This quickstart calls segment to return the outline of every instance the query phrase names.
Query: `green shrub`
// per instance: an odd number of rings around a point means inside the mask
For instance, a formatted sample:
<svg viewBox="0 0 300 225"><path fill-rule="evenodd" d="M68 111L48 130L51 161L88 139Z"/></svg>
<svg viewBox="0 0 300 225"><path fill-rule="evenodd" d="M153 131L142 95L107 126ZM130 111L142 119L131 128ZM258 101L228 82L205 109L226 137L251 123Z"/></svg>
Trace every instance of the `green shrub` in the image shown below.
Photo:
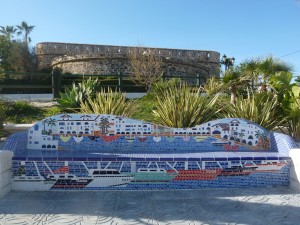
<svg viewBox="0 0 300 225"><path fill-rule="evenodd" d="M33 106L29 103L24 101L18 101L14 102L10 101L12 102L4 102L3 105L3 109L4 113L5 121L11 123L32 123L43 118L43 113L42 109Z"/></svg>
<svg viewBox="0 0 300 225"><path fill-rule="evenodd" d="M140 120L151 122L156 122L153 112L153 108L154 110L155 108L156 103L155 96L150 93L148 93L148 94L139 99L135 100L136 108L132 115L132 119L133 118Z"/></svg>
<svg viewBox="0 0 300 225"><path fill-rule="evenodd" d="M50 117L55 115L63 113L63 111L60 107L56 106L51 106L53 107L43 108L43 115L46 119L46 117Z"/></svg>

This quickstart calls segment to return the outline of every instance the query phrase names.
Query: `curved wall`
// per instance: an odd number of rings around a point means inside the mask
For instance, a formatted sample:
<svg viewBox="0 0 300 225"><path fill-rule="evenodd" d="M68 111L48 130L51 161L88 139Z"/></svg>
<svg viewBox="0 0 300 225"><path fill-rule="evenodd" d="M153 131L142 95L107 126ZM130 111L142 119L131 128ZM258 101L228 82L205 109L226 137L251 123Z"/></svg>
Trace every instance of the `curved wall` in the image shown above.
<svg viewBox="0 0 300 225"><path fill-rule="evenodd" d="M118 46L100 45L74 44L66 43L57 43L46 42L36 44L36 51L38 59L38 65L40 69L55 67L61 67L64 73L83 74L116 74L121 73L128 76L131 72L128 60L128 54L130 50L137 47ZM219 76L219 64L220 56L219 52L209 51L173 49L157 48L144 48L143 51L155 51L155 53L163 58L166 75L179 76L201 76L205 77L212 76Z"/></svg>

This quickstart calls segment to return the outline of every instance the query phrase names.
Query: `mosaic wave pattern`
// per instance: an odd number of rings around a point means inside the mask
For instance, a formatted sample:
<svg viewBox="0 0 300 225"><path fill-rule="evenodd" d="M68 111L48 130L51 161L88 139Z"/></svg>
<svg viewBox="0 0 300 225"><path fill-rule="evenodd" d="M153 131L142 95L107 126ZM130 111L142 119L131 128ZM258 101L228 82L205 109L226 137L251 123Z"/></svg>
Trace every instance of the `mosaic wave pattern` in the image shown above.
<svg viewBox="0 0 300 225"><path fill-rule="evenodd" d="M37 123L26 133L22 133L11 136L3 148L14 152L13 163L13 190L123 190L180 189L223 188L272 186L282 186L289 185L289 177L290 159L288 155L289 149L296 145L289 136L270 132L250 121L233 118L226 118L213 121L190 128L171 128L132 119L110 115L101 115L65 114L51 117Z"/></svg>

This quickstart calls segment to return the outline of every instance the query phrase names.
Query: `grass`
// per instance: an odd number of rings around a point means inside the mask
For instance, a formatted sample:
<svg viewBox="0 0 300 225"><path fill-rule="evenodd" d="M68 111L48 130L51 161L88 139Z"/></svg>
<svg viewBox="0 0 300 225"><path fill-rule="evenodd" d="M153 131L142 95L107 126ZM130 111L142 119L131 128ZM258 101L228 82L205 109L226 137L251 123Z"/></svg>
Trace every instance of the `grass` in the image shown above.
<svg viewBox="0 0 300 225"><path fill-rule="evenodd" d="M155 98L153 95L149 94L141 98L136 100L137 106L137 110L133 113L132 118L149 122L155 122L155 118L153 112L154 107L155 109Z"/></svg>

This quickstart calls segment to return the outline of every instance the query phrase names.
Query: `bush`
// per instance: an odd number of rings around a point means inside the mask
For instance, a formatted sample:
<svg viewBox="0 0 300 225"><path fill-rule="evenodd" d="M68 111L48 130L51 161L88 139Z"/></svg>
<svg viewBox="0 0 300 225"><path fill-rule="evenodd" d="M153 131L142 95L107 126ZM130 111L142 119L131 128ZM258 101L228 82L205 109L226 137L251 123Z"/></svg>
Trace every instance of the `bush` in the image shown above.
<svg viewBox="0 0 300 225"><path fill-rule="evenodd" d="M64 112L60 107L57 106L53 106L48 108L43 108L43 116L46 117L50 117L55 115L60 114Z"/></svg>
<svg viewBox="0 0 300 225"><path fill-rule="evenodd" d="M31 123L35 122L40 119L43 118L43 110L37 107L30 105L30 103L24 101L20 101L14 102L10 101L12 102L3 102L3 107L5 122L14 123Z"/></svg>

